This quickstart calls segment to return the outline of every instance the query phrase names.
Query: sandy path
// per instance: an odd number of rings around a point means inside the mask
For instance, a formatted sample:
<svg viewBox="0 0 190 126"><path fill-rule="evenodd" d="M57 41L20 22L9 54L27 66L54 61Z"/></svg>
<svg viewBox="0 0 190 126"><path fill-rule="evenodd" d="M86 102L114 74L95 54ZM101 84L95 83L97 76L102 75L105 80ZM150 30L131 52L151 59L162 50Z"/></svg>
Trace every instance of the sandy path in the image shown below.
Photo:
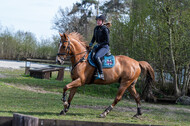
<svg viewBox="0 0 190 126"><path fill-rule="evenodd" d="M27 62L23 61L16 61L4 60L0 60L0 68L8 68L17 69L24 68L25 67L25 63ZM32 63L31 61L31 67L46 67L49 65L42 64Z"/></svg>

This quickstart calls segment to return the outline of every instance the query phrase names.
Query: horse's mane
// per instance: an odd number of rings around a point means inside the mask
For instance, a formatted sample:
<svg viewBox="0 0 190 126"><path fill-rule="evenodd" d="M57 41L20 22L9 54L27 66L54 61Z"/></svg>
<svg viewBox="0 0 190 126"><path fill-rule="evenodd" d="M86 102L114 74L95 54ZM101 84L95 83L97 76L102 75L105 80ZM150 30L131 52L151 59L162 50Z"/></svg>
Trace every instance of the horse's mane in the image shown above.
<svg viewBox="0 0 190 126"><path fill-rule="evenodd" d="M76 40L82 44L82 45L87 46L89 45L87 43L84 39L84 38L80 33L76 32L72 32L68 35L71 39L72 38Z"/></svg>

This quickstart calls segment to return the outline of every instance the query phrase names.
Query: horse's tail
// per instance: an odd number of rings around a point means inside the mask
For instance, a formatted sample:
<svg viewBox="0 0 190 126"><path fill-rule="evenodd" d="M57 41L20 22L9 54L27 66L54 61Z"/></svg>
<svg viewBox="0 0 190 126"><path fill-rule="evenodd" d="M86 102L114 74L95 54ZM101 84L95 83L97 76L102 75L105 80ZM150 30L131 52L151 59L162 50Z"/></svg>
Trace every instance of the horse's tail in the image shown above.
<svg viewBox="0 0 190 126"><path fill-rule="evenodd" d="M140 66L144 76L146 76L146 82L150 83L154 82L155 78L154 71L150 64L148 62L144 61L139 61Z"/></svg>
<svg viewBox="0 0 190 126"><path fill-rule="evenodd" d="M139 61L139 64L141 68L142 72L144 76L145 77L146 77L145 81L145 85L143 90L142 91L142 95L144 98L145 99L154 99L155 101L155 98L152 93L151 88L153 86L150 86L154 83L155 79L155 76L154 71L150 64L148 62L144 61ZM148 93L145 97L145 92Z"/></svg>

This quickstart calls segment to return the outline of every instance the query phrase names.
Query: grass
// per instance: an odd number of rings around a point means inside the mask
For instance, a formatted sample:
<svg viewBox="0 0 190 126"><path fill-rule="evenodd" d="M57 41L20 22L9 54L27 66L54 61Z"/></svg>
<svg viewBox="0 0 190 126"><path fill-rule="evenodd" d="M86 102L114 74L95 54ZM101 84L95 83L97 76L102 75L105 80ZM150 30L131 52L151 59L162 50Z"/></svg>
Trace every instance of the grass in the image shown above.
<svg viewBox="0 0 190 126"><path fill-rule="evenodd" d="M64 86L72 81L70 77L70 73L69 71L65 71L64 79L63 83L62 81L58 81L55 79L57 74L57 72L53 72L52 78L50 80L46 80L38 79L23 75L24 71L24 69L19 70L5 69L3 70L1 70L0 73L1 73L8 76L7 78L0 78L0 81L2 81L6 83L11 83L21 85L19 84L31 86L38 87L42 88L48 91L59 92L61 93ZM92 96L101 97L108 97L110 98L115 97L117 90L118 90L119 84L114 84L110 85L100 85L102 86L96 85L86 85L78 88L77 92L81 93L79 94L84 94Z"/></svg>
<svg viewBox="0 0 190 126"><path fill-rule="evenodd" d="M190 125L190 112L186 110L190 110L190 106L176 105L159 105L155 104L143 103L142 109L144 113L142 117L138 119L132 117L136 112L135 103L132 99L132 101L123 99L111 113L104 119L98 117L99 114L102 113L105 108L112 103L115 95L109 96L99 97L102 93L98 94L98 93L94 91L94 95L87 95L79 91L75 96L72 102L71 108L66 116L57 116L63 107L61 100L61 94L53 93L41 93L32 91L22 90L17 85L36 87L40 87L47 91L60 92L62 91L62 88L66 83L71 81L67 73L64 82L61 82L54 80L56 75L53 75L53 79L49 80L44 80L27 77L23 76L23 70L19 70L1 69L0 72L1 73L10 77L6 78L0 78L0 116L12 116L13 113L20 113L35 116L44 119L53 119L74 120L85 121L108 122L130 123L133 124L152 124L167 125L186 126ZM97 88L92 85L86 88ZM98 106L95 110L94 106ZM11 82L11 85L6 84ZM90 94L91 91L86 91Z"/></svg>
<svg viewBox="0 0 190 126"><path fill-rule="evenodd" d="M44 93L46 94L34 92L22 90L16 87L4 84L5 83L0 82L0 102L1 100L0 109L0 116L12 116L13 113L20 113L35 116L44 119L53 119L76 120L82 121L115 122L124 123L147 124L159 124L166 125L164 124L171 125L190 125L189 112L184 112L178 111L172 112L171 110L160 108L159 109L148 107L152 110L149 112L145 112L143 116L139 119L133 118L131 117L135 114L135 110L133 111L125 112L117 111L117 107L104 119L98 118L98 115L104 110L100 109L78 108L72 106L78 105L101 106L108 106L113 99L101 98L96 98L79 94L77 94L73 101L71 108L69 112L66 116L58 116L58 114L62 108L62 104L60 100L60 94ZM135 105L130 101L123 100L117 105L120 107L124 105L128 107L128 105L133 106Z"/></svg>

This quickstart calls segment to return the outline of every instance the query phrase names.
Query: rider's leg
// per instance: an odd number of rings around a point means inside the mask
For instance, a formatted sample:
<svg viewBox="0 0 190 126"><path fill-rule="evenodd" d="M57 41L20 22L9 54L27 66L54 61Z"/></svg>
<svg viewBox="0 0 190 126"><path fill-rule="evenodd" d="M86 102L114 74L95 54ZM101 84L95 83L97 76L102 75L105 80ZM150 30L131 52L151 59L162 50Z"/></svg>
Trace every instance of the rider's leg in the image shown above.
<svg viewBox="0 0 190 126"><path fill-rule="evenodd" d="M104 80L103 70L101 69L103 69L102 66L102 62L100 58L101 57L96 57L95 60L98 72L99 72L100 76L100 78Z"/></svg>
<svg viewBox="0 0 190 126"><path fill-rule="evenodd" d="M94 57L96 65L100 75L100 79L104 79L104 77L102 67L102 63L101 58L108 52L108 48L104 47L102 48L100 48L96 53Z"/></svg>
<svg viewBox="0 0 190 126"><path fill-rule="evenodd" d="M98 48L98 45L95 45L92 50L92 57L91 57L93 60L95 64L96 64L95 56L96 52L101 48ZM95 70L94 76L97 77L99 76L99 73L97 67ZM96 66L97 66L98 65L96 65Z"/></svg>

